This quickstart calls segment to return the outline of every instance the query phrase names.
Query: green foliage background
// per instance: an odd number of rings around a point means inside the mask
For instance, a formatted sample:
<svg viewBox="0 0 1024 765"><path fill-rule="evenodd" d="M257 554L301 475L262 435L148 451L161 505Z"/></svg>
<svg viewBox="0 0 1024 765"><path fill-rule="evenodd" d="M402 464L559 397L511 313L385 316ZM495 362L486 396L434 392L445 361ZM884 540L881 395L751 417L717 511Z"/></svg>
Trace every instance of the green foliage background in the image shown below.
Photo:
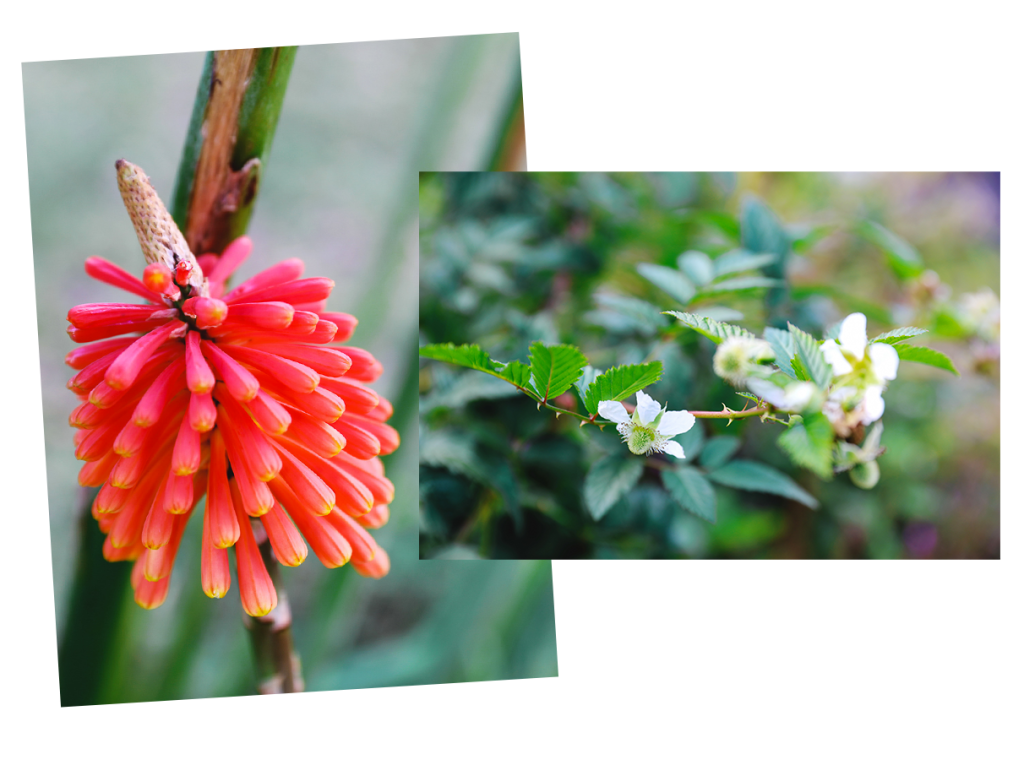
<svg viewBox="0 0 1024 765"><path fill-rule="evenodd" d="M516 34L306 47L299 49L249 232L256 246L239 279L288 257L302 257L310 275L330 276L337 284L329 306L361 318L353 344L367 348L382 361L386 373L375 386L395 403L394 423L405 443L386 463L397 492L389 525L374 534L391 555L392 572L378 583L346 569L327 571L312 557L298 569L284 571L307 690L550 676L557 672L550 563L494 567L461 562L421 564L417 560L415 407L416 173L421 167L487 168L504 129L506 110L521 88ZM93 640L106 629L93 660L102 664L100 686L76 688L74 668L62 668L62 697L101 703L231 695L255 692L253 670L236 587L220 602L205 598L199 584L199 524L192 523L178 558L167 603L150 613L134 605L129 591L91 593L91 623L78 634L66 634L73 582L89 568L115 569L98 555L76 560L81 535L96 524L77 515L77 469L67 417L76 402L64 386L69 374L62 357L74 346L65 333L67 310L77 303L123 299L123 294L84 276L84 258L97 254L139 274L145 262L115 185L114 161L122 156L142 166L168 203L205 54L192 54L25 64L24 73L29 169L57 631L59 640Z"/></svg>
<svg viewBox="0 0 1024 765"><path fill-rule="evenodd" d="M665 372L648 392L671 409L741 409L746 401L712 372L713 343L661 312L669 310L694 312L756 330L793 323L821 338L849 313L860 310L868 316L869 336L914 323L931 331L920 339L950 356L964 377L905 361L886 393L881 483L870 491L859 490L843 473L828 481L793 465L776 443L782 427L769 422L703 420L680 439L688 458L664 483L631 459L612 428L603 431L542 409L502 380L433 360L420 361L421 555L508 558L796 557L801 558L999 557L999 423L998 340L985 346L956 319L955 303L963 293L999 285L999 179L997 174L657 173L423 173L420 182L420 343L476 343L495 360L527 362L531 343L567 343L580 347L596 368L661 360ZM583 412L582 398L570 392L555 402Z"/></svg>

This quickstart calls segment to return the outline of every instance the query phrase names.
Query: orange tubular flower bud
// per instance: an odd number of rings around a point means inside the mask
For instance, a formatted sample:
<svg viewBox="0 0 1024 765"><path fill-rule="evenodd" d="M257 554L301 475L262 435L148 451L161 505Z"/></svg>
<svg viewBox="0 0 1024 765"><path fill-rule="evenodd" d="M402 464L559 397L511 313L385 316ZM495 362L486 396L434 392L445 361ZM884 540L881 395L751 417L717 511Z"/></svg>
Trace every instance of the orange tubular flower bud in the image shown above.
<svg viewBox="0 0 1024 765"><path fill-rule="evenodd" d="M320 387L336 395L344 401L345 410L354 413L366 413L373 410L378 404L380 399L376 393L359 382L342 377L341 378L321 377Z"/></svg>
<svg viewBox="0 0 1024 765"><path fill-rule="evenodd" d="M186 362L186 357L178 357L167 367L156 378L139 401L133 413L133 422L138 426L144 428L150 427L159 420L169 399L180 390L182 378L184 374Z"/></svg>
<svg viewBox="0 0 1024 765"><path fill-rule="evenodd" d="M248 405L248 410L252 417L262 430L273 435L279 435L287 431L292 422L292 417L283 405L271 397L261 389L257 395Z"/></svg>
<svg viewBox="0 0 1024 765"><path fill-rule="evenodd" d="M241 530L235 550L237 571L241 601L244 611L252 617L265 616L277 606L277 594L258 548L249 519L238 509L238 521Z"/></svg>
<svg viewBox="0 0 1024 765"><path fill-rule="evenodd" d="M346 439L345 452L357 459L368 459L376 456L382 452L380 443L373 434L349 421L352 415L346 415L330 425Z"/></svg>
<svg viewBox="0 0 1024 765"><path fill-rule="evenodd" d="M167 323L161 327L151 331L137 340L120 354L117 360L111 365L106 374L104 380L110 387L116 390L124 390L131 386L139 375L145 362L149 360L158 347L177 333L184 331L187 326L184 322L175 320Z"/></svg>
<svg viewBox="0 0 1024 765"><path fill-rule="evenodd" d="M320 377L317 372L303 364L288 360L260 349L230 345L225 345L225 351L235 360L255 368L279 380L283 385L300 392L311 392L318 386Z"/></svg>
<svg viewBox="0 0 1024 765"><path fill-rule="evenodd" d="M329 296L334 287L334 281L325 277L312 277L314 278L298 279L284 283L273 283L268 286L248 292L244 294L245 302L256 302L277 301L289 303L293 305L324 300ZM234 292L225 298L227 303L241 302Z"/></svg>
<svg viewBox="0 0 1024 765"><path fill-rule="evenodd" d="M194 474L199 470L201 460L200 433L191 427L187 418L182 418L177 437L174 443L171 465L172 472L178 476L185 476Z"/></svg>
<svg viewBox="0 0 1024 765"><path fill-rule="evenodd" d="M202 344L203 352L217 370L226 387L229 394L238 401L247 402L252 400L259 391L259 383L251 373L214 343L204 340Z"/></svg>
<svg viewBox="0 0 1024 765"><path fill-rule="evenodd" d="M377 546L376 554L373 559L369 561L362 561L358 562L354 560L352 564L357 573L365 577L379 579L386 575L390 569L390 560L385 550Z"/></svg>
<svg viewBox="0 0 1024 765"><path fill-rule="evenodd" d="M172 516L173 526L170 536L166 543L158 549L148 549L143 555L144 560L143 567L143 575L147 581L155 582L170 576L185 528L189 519L188 515Z"/></svg>
<svg viewBox="0 0 1024 765"><path fill-rule="evenodd" d="M333 323L337 328L336 333L333 339L334 342L346 342L351 336L358 324L358 320L354 316L344 313L336 313L320 312L319 316L323 320Z"/></svg>
<svg viewBox="0 0 1024 765"><path fill-rule="evenodd" d="M162 500L162 509L167 513L175 515L185 514L191 510L195 503L195 479L194 475L180 476L170 473Z"/></svg>
<svg viewBox="0 0 1024 765"><path fill-rule="evenodd" d="M268 353L296 362L312 369L320 375L332 377L338 377L345 374L351 366L351 361L347 355L339 350L331 348L323 348L310 345L267 343L259 345L259 350Z"/></svg>
<svg viewBox="0 0 1024 765"><path fill-rule="evenodd" d="M167 478L165 478L153 501L145 520L142 531L142 543L147 549L154 550L161 548L170 541L174 528L176 516L164 511L164 501L167 485Z"/></svg>
<svg viewBox="0 0 1024 765"><path fill-rule="evenodd" d="M185 364L187 385L189 390L194 393L209 393L217 381L201 350L201 335L197 332L189 332L186 336L186 347Z"/></svg>
<svg viewBox="0 0 1024 765"><path fill-rule="evenodd" d="M209 530L211 542L215 547L223 549L233 545L239 540L240 528L231 497L227 474L227 464L223 439L219 431L215 429L211 438L211 451L206 512L209 519Z"/></svg>
<svg viewBox="0 0 1024 765"><path fill-rule="evenodd" d="M233 429L239 444L244 446L244 459L257 479L265 482L270 480L280 472L282 465L281 457L273 447L269 439L256 425L236 401L228 396L221 400L221 412L219 416L225 423L227 427Z"/></svg>
<svg viewBox="0 0 1024 765"><path fill-rule="evenodd" d="M330 425L309 415L303 411L289 405L285 405L290 415L291 423L284 435L290 441L296 442L306 447L317 455L328 459L338 454L346 445L345 439Z"/></svg>
<svg viewBox="0 0 1024 765"><path fill-rule="evenodd" d="M298 531L281 506L276 501L265 515L260 519L266 532L272 548L277 558L282 565L292 567L300 565L308 555L307 547Z"/></svg>
<svg viewBox="0 0 1024 765"><path fill-rule="evenodd" d="M221 598L229 591L231 581L229 556L227 550L216 547L213 543L210 527L210 515L208 510L204 515L202 544L201 551L201 576L203 593L212 598Z"/></svg>
<svg viewBox="0 0 1024 765"><path fill-rule="evenodd" d="M344 565L351 558L352 550L346 539L322 517L316 516L304 509L300 501L283 480L277 478L271 483L274 492L317 557L325 567L336 568Z"/></svg>
<svg viewBox="0 0 1024 765"><path fill-rule="evenodd" d="M142 298L158 304L161 300L161 296L151 290L141 281L136 277L112 263L98 257L90 257L85 260L85 270L88 275L100 281L125 290Z"/></svg>
<svg viewBox="0 0 1024 765"><path fill-rule="evenodd" d="M155 293L170 296L180 296L180 291L174 283L174 274L168 266L160 262L148 264L143 272L143 282L148 289Z"/></svg>
<svg viewBox="0 0 1024 765"><path fill-rule="evenodd" d="M256 477L235 434L232 429L226 428L223 433L227 454L237 483L241 505L246 514L252 517L261 517L273 506L274 500L273 494L267 484Z"/></svg>
<svg viewBox="0 0 1024 765"><path fill-rule="evenodd" d="M261 303L240 303L231 305L229 322L233 325L242 325L270 330L282 330L289 327L295 315L295 309L290 304L282 302L263 302Z"/></svg>
<svg viewBox="0 0 1024 765"><path fill-rule="evenodd" d="M357 427L370 434L376 439L380 446L380 455L392 454L400 444L400 436L394 428L369 416L350 414L343 419L348 425Z"/></svg>
<svg viewBox="0 0 1024 765"><path fill-rule="evenodd" d="M73 350L65 355L65 363L72 368L78 370L83 370L91 364L109 353L118 352L126 348L138 338L132 337L120 337L93 343Z"/></svg>
<svg viewBox="0 0 1024 765"><path fill-rule="evenodd" d="M356 518L357 523L365 528L378 529L384 526L389 521L389 506L378 503L371 511L360 517ZM380 553L380 548L378 548L378 556Z"/></svg>
<svg viewBox="0 0 1024 765"><path fill-rule="evenodd" d="M198 329L205 329L218 326L224 322L228 315L228 305L221 300L215 298L205 297L198 298L195 307L197 323Z"/></svg>
<svg viewBox="0 0 1024 765"><path fill-rule="evenodd" d="M329 514L335 506L335 494L319 475L318 475L280 443L274 443L281 455L283 464L280 476L288 485L305 508L314 515L320 516Z"/></svg>
<svg viewBox="0 0 1024 765"><path fill-rule="evenodd" d="M187 418L190 427L200 433L208 432L213 429L216 423L217 412L211 393L200 394L192 393L190 397Z"/></svg>
<svg viewBox="0 0 1024 765"><path fill-rule="evenodd" d="M223 298L230 304L236 302L257 302L248 297L257 291L268 286L294 281L300 277L304 270L304 262L296 257L281 262L257 274L236 287ZM261 301L276 300L273 298L261 298Z"/></svg>
<svg viewBox="0 0 1024 765"><path fill-rule="evenodd" d="M347 346L341 349L351 359L351 366L346 374L350 378L361 382L370 383L378 379L383 370L382 365L368 352L362 349Z"/></svg>

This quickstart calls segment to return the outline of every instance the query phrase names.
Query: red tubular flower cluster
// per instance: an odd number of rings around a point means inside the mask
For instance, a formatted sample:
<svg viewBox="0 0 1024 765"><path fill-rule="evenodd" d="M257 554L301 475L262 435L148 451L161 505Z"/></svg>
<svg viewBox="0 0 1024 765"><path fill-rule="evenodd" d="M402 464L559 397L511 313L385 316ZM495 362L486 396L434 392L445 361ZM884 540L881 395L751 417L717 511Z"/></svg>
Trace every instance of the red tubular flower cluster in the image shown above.
<svg viewBox="0 0 1024 765"><path fill-rule="evenodd" d="M398 433L386 424L392 405L365 385L377 379L382 367L367 351L344 346L357 322L353 316L323 310L334 284L327 278L302 278L302 261L285 260L227 292L226 281L249 254L253 243L245 236L231 243L220 257L203 255L197 261L208 276L207 295L189 294L189 269L150 264L140 280L99 257L86 260L87 274L146 299L147 304L83 304L69 311L69 336L85 345L67 354L66 363L77 371L67 385L82 401L68 420L75 429L76 456L87 463L78 474L81 485L101 487L91 510L107 537L103 553L108 560L135 560L132 578L136 601L145 608L157 608L165 599L177 550L194 509L205 494L201 562L203 592L221 598L230 588L228 548L234 547L243 610L255 617L276 607L277 595L263 561L250 519L258 518L279 563L297 567L307 557L307 543L324 566L337 567L350 562L361 575L378 578L389 572L389 558L367 531L385 525L394 490L378 457L398 448Z"/></svg>

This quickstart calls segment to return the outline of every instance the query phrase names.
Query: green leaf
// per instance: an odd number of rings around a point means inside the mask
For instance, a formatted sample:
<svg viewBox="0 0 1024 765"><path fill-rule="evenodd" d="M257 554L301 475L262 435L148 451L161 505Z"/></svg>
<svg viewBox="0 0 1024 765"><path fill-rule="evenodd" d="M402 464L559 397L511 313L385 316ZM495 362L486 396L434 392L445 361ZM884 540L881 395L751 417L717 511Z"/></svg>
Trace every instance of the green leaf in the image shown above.
<svg viewBox="0 0 1024 765"><path fill-rule="evenodd" d="M702 286L708 284L714 277L714 264L708 255L700 251L692 250L682 253L677 260L679 268L695 285Z"/></svg>
<svg viewBox="0 0 1024 765"><path fill-rule="evenodd" d="M778 439L778 444L789 456L795 464L809 469L825 480L830 480L833 475L833 433L832 428L826 417L819 412L807 416L782 433Z"/></svg>
<svg viewBox="0 0 1024 765"><path fill-rule="evenodd" d="M467 344L456 346L450 342L446 344L431 344L420 347L420 356L467 367L490 373L497 373L500 365L492 359L477 344Z"/></svg>
<svg viewBox="0 0 1024 765"><path fill-rule="evenodd" d="M775 213L761 200L753 196L748 196L742 200L741 211L741 242L744 249L756 253L772 253L778 256L770 275L783 277L784 261L790 250L790 239Z"/></svg>
<svg viewBox="0 0 1024 765"><path fill-rule="evenodd" d="M528 365L516 360L505 365L499 372L500 377L516 386L517 388L535 392L531 383L531 369Z"/></svg>
<svg viewBox="0 0 1024 765"><path fill-rule="evenodd" d="M611 294L599 294L594 296L594 300L603 310L588 312L587 320L616 332L630 332L635 331L648 335L656 334L664 327L666 323L657 307L643 300L631 297Z"/></svg>
<svg viewBox="0 0 1024 765"><path fill-rule="evenodd" d="M700 420L697 420L691 429L673 438L683 448L685 461L689 464L694 463L701 454L705 444L704 428Z"/></svg>
<svg viewBox="0 0 1024 765"><path fill-rule="evenodd" d="M912 346L901 344L893 345L901 360L922 363L948 371L960 377L960 374L950 359L944 354L936 350L920 346Z"/></svg>
<svg viewBox="0 0 1024 765"><path fill-rule="evenodd" d="M597 376L587 389L584 398L584 403L590 414L597 414L598 406L601 401L620 401L659 380L662 374L662 362L655 361L637 365L626 365L615 367Z"/></svg>
<svg viewBox="0 0 1024 765"><path fill-rule="evenodd" d="M739 438L732 436L717 436L708 440L703 449L701 463L707 470L712 470L726 464L741 446L741 442Z"/></svg>
<svg viewBox="0 0 1024 765"><path fill-rule="evenodd" d="M812 336L790 323L789 331L794 341L797 357L800 361L810 380L823 390L826 390L832 379L833 373L831 365L826 361L819 344Z"/></svg>
<svg viewBox="0 0 1024 765"><path fill-rule="evenodd" d="M722 485L744 490L775 494L795 500L813 509L818 508L819 502L787 475L765 464L744 460L735 460L711 472L708 476L711 480Z"/></svg>
<svg viewBox="0 0 1024 765"><path fill-rule="evenodd" d="M587 508L594 520L600 520L617 501L637 483L643 471L643 461L634 457L621 454L611 454L597 461L587 473L583 488L583 497Z"/></svg>
<svg viewBox="0 0 1024 765"><path fill-rule="evenodd" d="M698 517L711 523L716 523L716 495L713 487L700 470L689 466L680 466L671 471L662 471L662 479L665 487L674 499L685 509Z"/></svg>
<svg viewBox="0 0 1024 765"><path fill-rule="evenodd" d="M636 270L647 280L685 306L692 300L696 293L696 288L690 280L680 271L660 265L648 263L639 263Z"/></svg>
<svg viewBox="0 0 1024 765"><path fill-rule="evenodd" d="M666 311L665 314L676 317L679 321L710 339L717 344L723 340L732 337L746 337L751 338L755 336L745 329L691 313L672 311Z"/></svg>
<svg viewBox="0 0 1024 765"><path fill-rule="evenodd" d="M918 275L923 271L924 266L920 255L912 245L894 233L874 221L865 221L857 228L861 235L880 248L886 256L890 267L898 278L907 279Z"/></svg>
<svg viewBox="0 0 1024 765"><path fill-rule="evenodd" d="M539 341L530 345L530 369L532 373L534 389L545 402L560 395L569 389L582 373L583 367L587 365L588 360L577 347L565 345L545 345Z"/></svg>
<svg viewBox="0 0 1024 765"><path fill-rule="evenodd" d="M882 342L893 345L900 343L907 339L927 333L928 330L915 327L900 327L873 338L870 342Z"/></svg>
<svg viewBox="0 0 1024 765"><path fill-rule="evenodd" d="M728 274L757 269L767 265L775 263L779 256L774 253L765 253L755 254L743 249L734 249L721 255L713 261L714 273L716 279Z"/></svg>
<svg viewBox="0 0 1024 765"><path fill-rule="evenodd" d="M703 288L700 293L702 296L725 292L735 292L756 289L764 289L781 286L785 283L779 279L757 276L738 277L714 283Z"/></svg>
<svg viewBox="0 0 1024 765"><path fill-rule="evenodd" d="M769 342L775 352L775 365L786 375L795 379L797 376L793 367L791 360L796 353L796 346L792 335L787 331L768 326L764 331L764 339Z"/></svg>
<svg viewBox="0 0 1024 765"><path fill-rule="evenodd" d="M594 381L602 372L589 365L583 368L583 372L579 378L574 384L580 397L581 401L585 399L586 391Z"/></svg>

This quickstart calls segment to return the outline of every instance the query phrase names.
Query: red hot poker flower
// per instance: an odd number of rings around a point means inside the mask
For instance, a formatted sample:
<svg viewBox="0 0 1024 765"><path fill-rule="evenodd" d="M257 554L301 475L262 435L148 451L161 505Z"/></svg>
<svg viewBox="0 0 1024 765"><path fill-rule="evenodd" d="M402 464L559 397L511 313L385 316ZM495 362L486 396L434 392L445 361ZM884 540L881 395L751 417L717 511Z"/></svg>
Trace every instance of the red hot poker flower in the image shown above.
<svg viewBox="0 0 1024 765"><path fill-rule="evenodd" d="M186 526L203 496L202 585L207 596L221 598L231 586L227 548L234 547L242 606L252 616L265 615L277 605L277 595L262 560L251 519L258 519L280 564L297 567L307 556L307 544L326 567L351 564L361 575L378 578L389 572L389 558L367 531L385 525L394 490L378 457L398 448L398 433L386 424L392 405L365 385L378 377L382 367L367 351L344 346L357 322L353 316L324 310L334 282L325 278L302 278L303 264L297 258L277 264L229 290L226 281L253 249L248 237L236 238L221 255L193 256L140 169L124 161L118 163L119 184L149 263L141 280L99 257L86 260L86 273L144 299L144 304L110 303L79 305L69 312L69 336L85 345L67 354L66 363L78 371L67 385L82 401L71 415L77 457L87 462L78 475L81 485L101 487L91 510L107 537L103 553L108 560L135 560L132 582L138 604L153 609L165 600L175 557Z"/></svg>

